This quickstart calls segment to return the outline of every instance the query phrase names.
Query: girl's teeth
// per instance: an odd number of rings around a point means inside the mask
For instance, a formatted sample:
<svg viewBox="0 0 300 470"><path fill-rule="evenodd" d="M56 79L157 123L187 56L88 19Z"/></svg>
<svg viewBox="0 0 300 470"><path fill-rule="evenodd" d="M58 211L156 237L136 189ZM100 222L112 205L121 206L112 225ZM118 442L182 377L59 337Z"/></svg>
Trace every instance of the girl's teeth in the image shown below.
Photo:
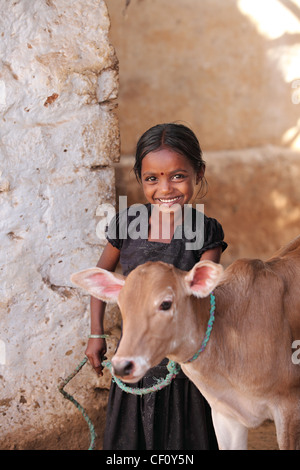
<svg viewBox="0 0 300 470"><path fill-rule="evenodd" d="M168 199L159 199L160 202L167 202L165 203L173 202L179 198L177 196L176 198Z"/></svg>

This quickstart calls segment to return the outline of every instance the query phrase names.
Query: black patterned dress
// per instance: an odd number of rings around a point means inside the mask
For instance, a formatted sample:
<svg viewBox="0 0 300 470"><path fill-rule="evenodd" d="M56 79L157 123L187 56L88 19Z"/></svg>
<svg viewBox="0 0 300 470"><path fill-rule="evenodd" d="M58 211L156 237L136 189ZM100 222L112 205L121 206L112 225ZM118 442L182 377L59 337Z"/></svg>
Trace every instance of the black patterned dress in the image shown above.
<svg viewBox="0 0 300 470"><path fill-rule="evenodd" d="M194 384L180 371L171 384L157 392L141 396L130 394L123 391L112 381L110 389L103 446L103 450L217 450L218 448L211 417L211 411L209 405ZM202 220L204 225L203 229L202 246L195 249L186 249L186 243L192 241L181 228L181 237L174 236L170 243L164 243L148 241L147 237L134 239L123 234L120 238L120 214L116 215L109 227L107 233L107 238L109 242L120 250L120 262L123 274L127 275L138 266L148 261L161 261L171 264L180 269L188 271L197 263L204 252L219 246L225 251L227 245L224 241L224 235L222 227L217 220L204 216ZM149 370L142 380L135 384L130 387L149 388L160 378L164 378L168 372L166 367L168 360L164 359L159 365ZM129 227L135 216L130 216L127 211L123 213L123 224ZM192 224L196 231L196 211L192 209L193 213ZM150 217L151 204L146 204L147 211Z"/></svg>

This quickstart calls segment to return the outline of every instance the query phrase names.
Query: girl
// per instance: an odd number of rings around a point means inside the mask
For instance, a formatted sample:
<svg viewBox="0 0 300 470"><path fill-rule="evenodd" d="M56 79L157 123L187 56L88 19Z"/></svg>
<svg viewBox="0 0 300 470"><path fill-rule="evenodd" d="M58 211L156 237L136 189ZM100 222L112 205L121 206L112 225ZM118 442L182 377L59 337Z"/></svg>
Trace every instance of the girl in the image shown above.
<svg viewBox="0 0 300 470"><path fill-rule="evenodd" d="M128 275L135 267L148 261L163 261L186 271L190 270L198 260L208 259L218 263L222 252L227 247L221 225L214 219L204 216L204 230L203 243L194 249L186 249L186 231L181 231L181 237L175 236L178 225L184 226L185 220L183 216L185 205L193 201L195 190L204 177L205 167L199 142L193 132L183 124L158 124L145 132L138 142L134 169L137 179L141 182L147 202L148 220L148 237L133 239L129 237L112 237L110 233L115 233L110 226L107 233L108 243L103 251L97 266L114 272L119 260L124 275ZM110 390L103 450L188 450L217 449L217 445L208 404L195 386L181 371L169 386L158 392L142 396L134 395L124 392L113 382ZM97 373L102 376L101 359L106 351L105 339L89 338L86 354ZM103 321L105 306L103 302L91 297L91 335L103 335ZM162 363L150 370L147 374L136 386L142 388L151 386L156 378L166 377L166 365L169 361L165 358ZM162 233L162 217L167 211L169 215L167 236ZM121 218L118 214L113 222L120 234ZM195 234L196 212L193 208L193 217L191 221ZM133 216L124 218L129 226ZM155 218L157 225L153 231ZM157 210L154 218L153 208Z"/></svg>

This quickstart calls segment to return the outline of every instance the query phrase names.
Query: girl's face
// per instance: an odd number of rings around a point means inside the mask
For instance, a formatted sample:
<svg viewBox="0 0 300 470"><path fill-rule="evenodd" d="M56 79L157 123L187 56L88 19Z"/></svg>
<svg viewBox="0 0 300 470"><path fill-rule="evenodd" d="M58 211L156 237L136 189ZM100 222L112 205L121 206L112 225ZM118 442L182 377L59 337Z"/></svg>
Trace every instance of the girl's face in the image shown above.
<svg viewBox="0 0 300 470"><path fill-rule="evenodd" d="M142 160L141 173L141 177L143 189L147 201L153 204L158 204L164 208L168 208L175 204L179 204L182 207L190 202L193 197L196 185L204 175L204 169L196 173L188 158L169 149L164 149L157 151L148 153Z"/></svg>

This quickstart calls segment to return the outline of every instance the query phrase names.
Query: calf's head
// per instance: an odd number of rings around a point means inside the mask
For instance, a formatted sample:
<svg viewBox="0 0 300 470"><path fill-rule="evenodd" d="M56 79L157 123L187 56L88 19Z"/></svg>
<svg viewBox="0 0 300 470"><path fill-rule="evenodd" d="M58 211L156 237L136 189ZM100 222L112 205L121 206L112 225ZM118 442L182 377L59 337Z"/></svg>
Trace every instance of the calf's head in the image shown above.
<svg viewBox="0 0 300 470"><path fill-rule="evenodd" d="M106 302L117 302L120 308L123 322L123 331L121 341L116 354L112 359L114 374L126 382L136 382L145 375L147 370L157 364L165 357L177 354L182 344L188 341L191 334L197 323L197 312L195 312L195 298L207 297L219 282L223 272L222 266L209 261L200 261L188 272L178 270L174 266L159 262L149 262L139 266L126 277L106 271L100 268L91 268L72 275L70 281L86 290L93 296Z"/></svg>

